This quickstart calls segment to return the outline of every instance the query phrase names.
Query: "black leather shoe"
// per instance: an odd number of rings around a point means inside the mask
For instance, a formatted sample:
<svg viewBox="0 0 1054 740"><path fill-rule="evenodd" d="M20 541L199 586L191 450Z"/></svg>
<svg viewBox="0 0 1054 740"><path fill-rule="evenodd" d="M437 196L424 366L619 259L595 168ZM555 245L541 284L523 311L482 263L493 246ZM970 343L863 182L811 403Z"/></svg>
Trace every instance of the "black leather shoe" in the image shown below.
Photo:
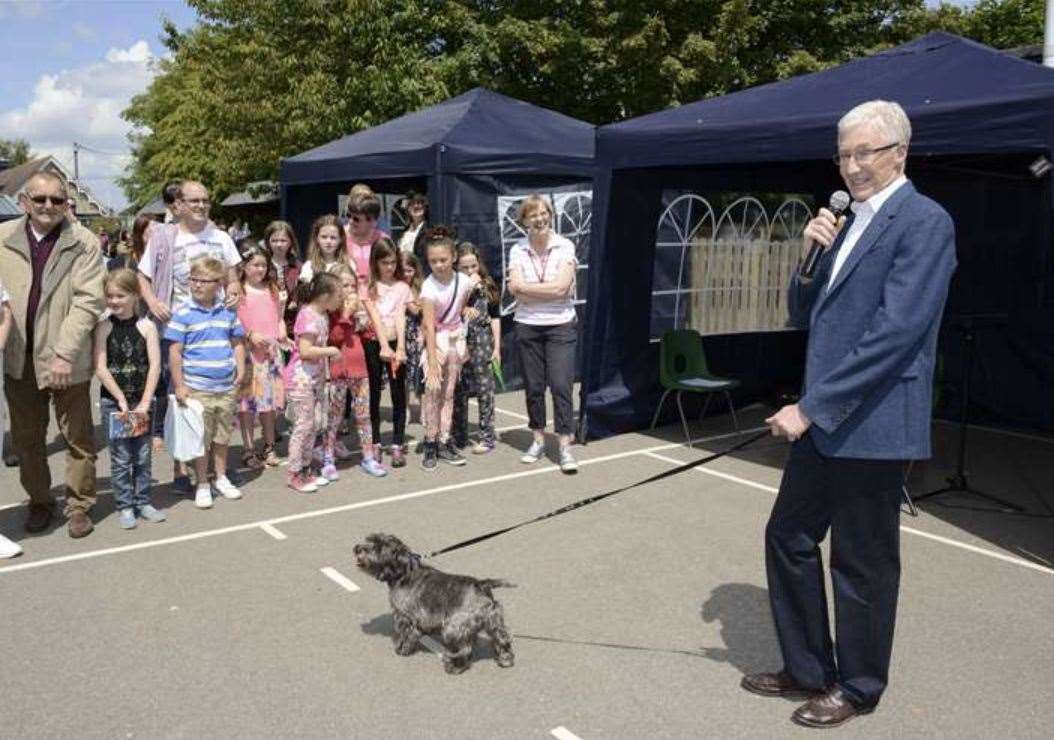
<svg viewBox="0 0 1054 740"><path fill-rule="evenodd" d="M785 670L777 673L757 673L744 676L741 682L741 687L748 691L763 696L796 698L807 699L823 694L822 690L811 689L798 684Z"/></svg>
<svg viewBox="0 0 1054 740"><path fill-rule="evenodd" d="M842 689L835 687L821 695L812 698L793 713L792 720L797 724L812 728L833 728L844 724L859 715L869 714L874 710L874 706L868 707L860 707L853 704Z"/></svg>
<svg viewBox="0 0 1054 740"><path fill-rule="evenodd" d="M54 510L52 506L37 504L30 504L28 508L28 514L24 526L26 532L31 533L40 533L47 529L54 515Z"/></svg>

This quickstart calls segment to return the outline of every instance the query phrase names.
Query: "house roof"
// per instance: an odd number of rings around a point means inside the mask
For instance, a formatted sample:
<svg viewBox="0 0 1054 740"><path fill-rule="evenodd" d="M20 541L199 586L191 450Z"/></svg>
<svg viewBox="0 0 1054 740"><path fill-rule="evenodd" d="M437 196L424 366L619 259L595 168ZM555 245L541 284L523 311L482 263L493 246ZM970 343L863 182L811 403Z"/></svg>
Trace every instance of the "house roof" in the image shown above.
<svg viewBox="0 0 1054 740"><path fill-rule="evenodd" d="M94 215L113 216L113 209L101 202L88 187L81 183L75 182L71 175L58 159L51 155L46 155L29 161L21 165L0 171L0 194L15 198L32 176L38 172L47 170L53 172L63 179L77 203L77 216Z"/></svg>

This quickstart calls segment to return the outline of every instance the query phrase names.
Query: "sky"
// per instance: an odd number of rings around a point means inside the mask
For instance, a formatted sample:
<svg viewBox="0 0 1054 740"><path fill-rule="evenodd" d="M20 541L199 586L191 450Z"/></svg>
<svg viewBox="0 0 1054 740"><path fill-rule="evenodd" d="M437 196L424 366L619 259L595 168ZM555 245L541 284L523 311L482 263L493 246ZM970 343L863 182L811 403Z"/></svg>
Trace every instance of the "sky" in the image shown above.
<svg viewBox="0 0 1054 740"><path fill-rule="evenodd" d="M161 17L169 17L182 29L194 25L195 13L181 0L0 0L0 138L26 138L35 154L53 154L73 173L73 141L106 154L82 150L79 157L81 179L104 204L121 209L128 203L114 179L129 162L128 125L119 115L134 95L145 90L153 76L152 65L166 51L160 42Z"/></svg>
<svg viewBox="0 0 1054 740"><path fill-rule="evenodd" d="M159 41L162 17L169 17L182 30L194 24L196 13L181 0L0 0L0 138L27 138L34 153L54 155L73 173L73 141L95 151L82 150L79 159L81 179L104 204L120 209L128 204L115 179L130 161L127 135L131 128L119 115L134 95L145 90L154 74L152 64L166 51ZM926 0L929 5L937 5L937 0Z"/></svg>

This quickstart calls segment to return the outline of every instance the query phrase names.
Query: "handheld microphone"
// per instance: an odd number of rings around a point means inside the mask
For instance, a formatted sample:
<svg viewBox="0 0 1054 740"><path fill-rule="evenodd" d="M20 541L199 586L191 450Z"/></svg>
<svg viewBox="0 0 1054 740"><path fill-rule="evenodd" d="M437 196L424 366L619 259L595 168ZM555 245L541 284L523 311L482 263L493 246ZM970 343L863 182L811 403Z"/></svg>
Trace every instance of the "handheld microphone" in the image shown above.
<svg viewBox="0 0 1054 740"><path fill-rule="evenodd" d="M807 279L813 278L824 249L823 245L815 241L810 241L810 246L806 257L800 266L799 271L800 277ZM849 194L841 190L833 192L829 201L829 209L834 215L836 219L844 212L851 202Z"/></svg>

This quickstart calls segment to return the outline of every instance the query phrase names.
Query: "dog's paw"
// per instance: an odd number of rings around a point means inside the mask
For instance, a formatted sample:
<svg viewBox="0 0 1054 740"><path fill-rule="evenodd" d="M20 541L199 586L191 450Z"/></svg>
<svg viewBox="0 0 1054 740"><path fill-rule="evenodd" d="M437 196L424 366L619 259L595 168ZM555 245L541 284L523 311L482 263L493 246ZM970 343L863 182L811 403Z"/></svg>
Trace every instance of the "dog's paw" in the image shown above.
<svg viewBox="0 0 1054 740"><path fill-rule="evenodd" d="M411 641L407 641L395 644L395 650L396 654L404 657L413 655L417 650L416 640Z"/></svg>
<svg viewBox="0 0 1054 740"><path fill-rule="evenodd" d="M495 660L498 666L505 668L513 667L515 662L514 655L511 651L507 653L503 653L496 656Z"/></svg>
<svg viewBox="0 0 1054 740"><path fill-rule="evenodd" d="M466 671L470 666L470 661L460 661L444 660L444 668L447 673L451 675L457 675Z"/></svg>

